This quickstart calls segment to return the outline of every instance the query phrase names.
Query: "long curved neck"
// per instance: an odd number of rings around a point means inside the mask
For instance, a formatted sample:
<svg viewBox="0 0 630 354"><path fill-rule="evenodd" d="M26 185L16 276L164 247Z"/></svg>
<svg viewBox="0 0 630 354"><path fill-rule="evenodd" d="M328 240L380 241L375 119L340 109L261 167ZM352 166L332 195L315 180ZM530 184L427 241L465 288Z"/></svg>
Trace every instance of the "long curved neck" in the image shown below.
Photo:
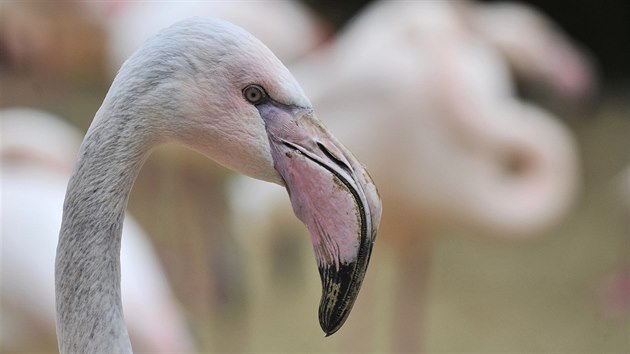
<svg viewBox="0 0 630 354"><path fill-rule="evenodd" d="M130 190L141 167L152 146L148 132L141 124L142 120L126 115L111 114L107 109L101 108L90 128L82 145L74 173L70 180L64 205L64 212L57 251L56 267L57 333L61 353L114 353L131 353L131 347L123 316L120 292L120 242L124 215Z"/></svg>

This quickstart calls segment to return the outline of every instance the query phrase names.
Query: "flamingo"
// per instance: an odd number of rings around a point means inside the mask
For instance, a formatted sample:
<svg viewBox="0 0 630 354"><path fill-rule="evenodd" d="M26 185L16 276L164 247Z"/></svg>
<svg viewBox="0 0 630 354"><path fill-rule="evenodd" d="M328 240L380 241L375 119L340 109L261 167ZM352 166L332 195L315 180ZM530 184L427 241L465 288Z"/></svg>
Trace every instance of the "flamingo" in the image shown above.
<svg viewBox="0 0 630 354"><path fill-rule="evenodd" d="M169 271L170 278L190 313L189 321L198 326L217 325L221 331L207 333L198 339L202 342L212 343L214 349L235 350L235 346L246 343L230 341L225 334L235 332L231 327L239 322L236 318L247 311L242 301L246 298L244 261L238 253L227 253L227 257L211 251L211 257L190 257L195 254L187 247L195 243L195 250L226 250L233 247L235 241L227 232L228 227L225 223L226 205L222 192L233 175L215 165L205 166L197 154L172 146L163 146L155 152L139 176L140 186L146 186L147 179L154 183L171 183L181 190L170 191L176 199L171 203L154 203L138 217L149 217L157 212L165 216L158 222L147 224L152 236L167 243L172 255L186 255L202 264L213 264L207 267L198 267L199 278L206 279L201 287L190 277L176 275L186 273L184 262L177 262ZM306 55L327 38L328 32L326 26L303 4L298 1L259 0L255 1L204 1L200 2L128 1L114 1L82 2L83 7L92 10L95 23L99 23L105 37L104 46L107 74L114 75L124 60L152 34L158 30L190 16L210 16L227 20L245 29L261 40L286 65ZM178 217L186 215L188 222L179 232L187 241L174 244L168 241L171 231L165 225L175 224ZM216 193L217 197L195 198L200 191ZM140 190L135 195L140 197L132 202L132 208L142 202L134 205L147 194ZM177 208L177 202L186 204L189 208ZM233 308L233 311L216 311L217 308ZM146 173L154 168L165 173ZM224 320L223 316L229 316L229 321ZM200 178L190 178L191 174ZM174 155L178 158L168 158Z"/></svg>
<svg viewBox="0 0 630 354"><path fill-rule="evenodd" d="M552 20L530 5L514 2L500 2L489 4L481 2L466 1L462 3L462 19L476 35L485 40L500 52L517 77L529 83L538 83L550 89L556 97L575 103L592 97L597 87L597 77L592 58L579 44L571 40Z"/></svg>
<svg viewBox="0 0 630 354"><path fill-rule="evenodd" d="M81 140L80 133L60 118L46 112L27 108L10 108L0 111L1 140L0 149L2 160L1 178L2 190L2 239L3 247L2 268L3 272L1 292L4 306L2 311L5 334L3 345L9 350L18 351L38 345L51 344L55 332L46 330L54 328L55 319L54 276L53 268L57 238L62 216L62 202L66 187ZM185 352L194 349L192 338L156 256L146 235L134 218L128 215L123 230L121 261L121 288L130 334L141 351L164 352ZM34 328L41 328L42 332L38 334Z"/></svg>
<svg viewBox="0 0 630 354"><path fill-rule="evenodd" d="M431 236L442 226L456 226L506 238L525 238L540 234L559 222L567 214L576 198L579 186L577 146L569 131L551 114L532 104L518 100L513 93L513 83L506 61L492 45L468 31L451 2L390 3L376 3L353 22L319 63L304 63L304 68L293 68L318 109L353 151L371 167L371 171L376 181L385 181L380 190L386 203L393 206L382 222L387 242L392 248L398 266L392 334L394 349L398 351L418 351L422 346L422 310L427 291ZM338 74L339 82L327 82L315 79L317 66ZM344 109L332 109L335 96L345 91ZM363 141L379 141L378 150L358 140L359 135ZM361 117L363 124L352 129L353 117ZM358 105L358 96L370 103ZM397 107L396 115L386 107Z"/></svg>
<svg viewBox="0 0 630 354"><path fill-rule="evenodd" d="M445 225L483 232L506 238L524 238L539 234L561 221L575 201L579 187L577 147L569 131L551 114L532 104L516 99L507 62L492 45L467 30L451 2L379 2L370 7L355 20L327 52L319 58L293 69L318 108L329 119L328 123L358 156L368 164L375 179L385 181L380 190L386 203L392 206L382 223L386 242L392 247L399 271L395 291L395 322L392 333L394 349L398 351L418 351L422 346L422 306L426 292L430 251L430 235ZM336 73L337 82L317 79L317 67ZM343 110L334 100L345 92ZM364 141L379 141L377 149ZM357 116L364 124L356 125ZM368 103L359 105L359 98Z"/></svg>
<svg viewBox="0 0 630 354"><path fill-rule="evenodd" d="M319 314L320 325L327 335L333 334L343 325L355 301L368 264L381 214L381 204L374 184L362 165L332 135L314 115L311 104L294 78L269 49L242 28L222 20L207 18L191 18L166 28L150 39L123 64L84 138L73 174L68 185L58 245L55 272L58 341L61 352L111 352L130 353L132 349L123 316L120 292L120 240L124 213L131 188L141 166L153 148L162 143L175 142L189 147L229 168L255 178L286 186L295 213L305 224L310 233L322 282L322 295Z"/></svg>
<svg viewBox="0 0 630 354"><path fill-rule="evenodd" d="M160 29L190 16L210 16L227 20L242 27L264 42L284 63L292 62L304 56L324 41L328 35L329 30L306 6L297 1L258 0L246 2L216 1L208 2L154 2L120 1L93 2L85 4L98 20L102 20L107 38L106 47L110 71L114 72L131 53L151 35Z"/></svg>
<svg viewBox="0 0 630 354"><path fill-rule="evenodd" d="M389 207L381 225L387 236L381 240L389 246L397 265L392 340L395 351L411 352L420 351L423 303L426 292L431 236L441 227L452 226L514 239L532 237L558 223L570 209L579 188L577 148L570 132L549 113L540 108L516 98L513 91L513 82L506 61L492 45L469 30L453 2L382 2L372 5L353 20L332 44L315 55L291 67L315 105L346 144L368 165L376 181L383 181L379 192ZM265 191L254 181L235 181L232 202L235 210L247 212L247 220L262 220L262 229L278 232L280 224L273 225L257 214L273 218L285 207L274 191ZM355 320L362 334L368 332L375 321ZM260 202L253 204L251 194L239 195L245 190L258 190Z"/></svg>
<svg viewBox="0 0 630 354"><path fill-rule="evenodd" d="M521 235L535 234L560 220L572 203L579 187L577 149L569 131L549 113L538 107L515 98L512 78L501 53L466 29L452 3L444 2L398 3L380 2L374 4L355 19L331 46L320 54L291 67L319 109L326 112L327 123L345 136L344 141L369 164L376 179L391 181L381 187L381 192L390 196L390 203L422 212L421 224L452 223L453 215L468 226L476 226L496 234ZM330 80L321 80L323 71L335 73ZM379 141L378 150L365 141ZM403 169L391 168L395 162ZM344 92L342 105L337 101ZM395 115L388 107L397 107ZM363 124L355 124L359 116Z"/></svg>

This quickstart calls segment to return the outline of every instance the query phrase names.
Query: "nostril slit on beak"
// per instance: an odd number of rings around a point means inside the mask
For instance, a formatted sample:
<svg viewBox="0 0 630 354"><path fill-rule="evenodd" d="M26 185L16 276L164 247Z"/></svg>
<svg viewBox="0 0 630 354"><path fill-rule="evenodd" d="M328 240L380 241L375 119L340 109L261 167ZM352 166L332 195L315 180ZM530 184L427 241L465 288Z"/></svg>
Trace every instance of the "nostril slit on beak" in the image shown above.
<svg viewBox="0 0 630 354"><path fill-rule="evenodd" d="M338 165L343 168L345 172L347 172L351 177L352 173L352 169L345 163L331 153L322 143L318 142L317 141L317 145L324 154L324 155L330 159Z"/></svg>

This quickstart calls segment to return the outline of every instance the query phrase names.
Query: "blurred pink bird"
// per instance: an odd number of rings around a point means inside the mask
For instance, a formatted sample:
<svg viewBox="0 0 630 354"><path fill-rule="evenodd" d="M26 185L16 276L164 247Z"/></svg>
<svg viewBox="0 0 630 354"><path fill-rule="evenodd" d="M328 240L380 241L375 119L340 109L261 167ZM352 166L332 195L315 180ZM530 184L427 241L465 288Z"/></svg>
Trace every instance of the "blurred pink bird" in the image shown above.
<svg viewBox="0 0 630 354"><path fill-rule="evenodd" d="M426 244L431 233L439 227L458 225L467 229L513 239L537 235L561 221L573 204L580 186L578 153L572 134L551 113L515 97L508 53L512 49L508 44L491 41L470 28L459 3L442 1L398 2L383 1L374 4L358 15L329 46L293 65L292 69L326 122L369 168L374 179L379 182L381 195L388 208L383 220L383 242L393 247L398 264L393 335L392 342L396 351L416 352L422 347L421 313L409 311L423 306L427 284L428 248ZM236 208L246 209L248 220L265 220L259 215L277 214L268 199L276 199L277 208L283 208L281 197L261 186L247 186L256 182L242 180L235 183L233 201ZM572 94L588 91L591 79L579 82ZM555 61L541 56L531 59L531 65L544 67L546 60ZM358 320L356 324L364 334L374 321ZM558 79L541 74L537 78L554 82ZM590 76L585 65L579 75ZM252 191L258 191L261 200L252 197ZM350 348L361 351L356 340ZM523 52L537 51L524 45ZM522 75L535 75L520 68ZM561 39L550 30L549 36ZM361 314L369 313L369 309L362 308Z"/></svg>
<svg viewBox="0 0 630 354"><path fill-rule="evenodd" d="M309 9L298 1L256 0L258 1L192 1L180 2L158 1L108 1L90 2L85 4L97 18L104 20L107 39L107 49L110 71L115 73L123 62L127 58L147 39L159 30L185 18L196 16L210 16L227 20L242 27L265 43L283 62L289 63L301 58L321 44L328 38L330 32L324 22L319 20Z"/></svg>
<svg viewBox="0 0 630 354"><path fill-rule="evenodd" d="M579 44L572 40L550 19L541 12L532 7L522 3L508 2L488 3L468 1L462 3L464 20L470 27L473 32L488 42L501 53L519 80L531 83L538 83L546 87L557 97L575 104L593 97L597 88L597 77L592 58Z"/></svg>
<svg viewBox="0 0 630 354"><path fill-rule="evenodd" d="M55 323L54 261L58 234L61 223L63 201L67 184L82 137L77 130L56 116L38 110L23 108L13 108L0 111L0 122L2 138L0 142L2 198L2 301L3 335L3 347L10 351L26 350L44 339L41 333L34 332L33 328L47 329L48 343L54 346L48 350L56 350ZM131 216L127 216L123 232L121 262L123 304L131 335L139 350L145 352L188 352L194 350L193 340L152 247L147 235Z"/></svg>

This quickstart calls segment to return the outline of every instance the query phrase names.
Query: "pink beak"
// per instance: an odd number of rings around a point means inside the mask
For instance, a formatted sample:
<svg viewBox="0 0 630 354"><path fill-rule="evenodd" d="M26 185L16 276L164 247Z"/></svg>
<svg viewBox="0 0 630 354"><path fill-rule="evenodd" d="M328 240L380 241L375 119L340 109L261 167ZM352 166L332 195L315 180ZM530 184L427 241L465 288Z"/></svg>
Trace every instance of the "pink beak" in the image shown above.
<svg viewBox="0 0 630 354"><path fill-rule="evenodd" d="M322 282L322 295L319 311L320 325L327 336L336 332L346 320L355 301L366 272L381 215L381 202L373 182L365 169L348 150L339 143L314 115L312 109L290 106L268 99L256 106L265 123L275 167L284 180L295 214L307 227L310 233Z"/></svg>

